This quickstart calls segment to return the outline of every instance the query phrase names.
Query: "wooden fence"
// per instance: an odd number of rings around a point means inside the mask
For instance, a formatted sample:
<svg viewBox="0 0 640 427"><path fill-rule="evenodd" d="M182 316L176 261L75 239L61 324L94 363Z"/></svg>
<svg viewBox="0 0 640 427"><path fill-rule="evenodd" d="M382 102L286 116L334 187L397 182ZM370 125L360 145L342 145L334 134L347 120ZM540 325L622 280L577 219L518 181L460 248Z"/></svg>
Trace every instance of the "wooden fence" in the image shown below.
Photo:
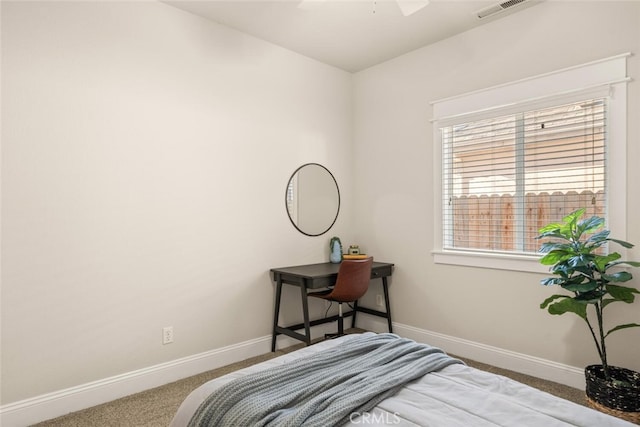
<svg viewBox="0 0 640 427"><path fill-rule="evenodd" d="M568 214L580 208L587 208L586 215L604 216L605 196L603 191L594 193L590 191L577 192L572 191L565 193L556 192L554 193L526 194L524 198L524 215L519 238L516 228L518 225L516 219L516 197L511 195L471 196L454 197L452 201L454 213L453 218L453 248L481 249L499 251L520 251L519 243L521 239L524 252L537 252L541 242L535 239L540 228L551 222L559 221Z"/></svg>

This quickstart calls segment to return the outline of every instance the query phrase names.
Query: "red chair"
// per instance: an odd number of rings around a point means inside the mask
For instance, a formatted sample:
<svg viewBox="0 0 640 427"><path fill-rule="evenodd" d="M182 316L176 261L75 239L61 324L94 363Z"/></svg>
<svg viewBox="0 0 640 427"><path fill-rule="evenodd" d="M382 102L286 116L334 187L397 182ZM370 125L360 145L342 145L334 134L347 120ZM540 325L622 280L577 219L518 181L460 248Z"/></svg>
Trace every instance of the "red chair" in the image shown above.
<svg viewBox="0 0 640 427"><path fill-rule="evenodd" d="M343 260L339 268L338 274L334 288L325 291L309 293L308 296L324 299L325 300L338 302L339 309L338 326L338 331L337 336L344 335L344 319L342 307L342 303L353 303L357 304L357 300L367 292L371 276L371 271L374 258L370 257L365 259L351 260Z"/></svg>

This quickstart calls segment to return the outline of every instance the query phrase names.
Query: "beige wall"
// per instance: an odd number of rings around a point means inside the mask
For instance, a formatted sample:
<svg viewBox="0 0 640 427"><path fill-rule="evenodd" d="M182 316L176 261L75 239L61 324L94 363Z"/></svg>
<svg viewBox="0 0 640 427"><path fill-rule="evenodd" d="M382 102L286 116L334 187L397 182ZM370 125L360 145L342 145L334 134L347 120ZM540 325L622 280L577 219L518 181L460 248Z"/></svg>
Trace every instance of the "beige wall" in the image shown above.
<svg viewBox="0 0 640 427"><path fill-rule="evenodd" d="M430 253L438 227L434 222L433 134L430 102L449 97L627 52L635 53L628 60L628 75L634 79L628 86L628 150L627 239L640 245L640 224L637 213L640 208L640 195L633 183L640 182L640 172L634 159L640 159L640 82L640 2L558 2L548 1L507 17L355 74L355 169L357 233L360 242L367 242L369 251L396 263L391 293L395 320L402 324L576 367L598 362L598 357L585 325L576 317L553 317L537 307L557 289L545 288L538 284L543 275L435 264ZM609 340L610 362L640 371L639 347L628 344L640 340L640 329L631 329L614 334ZM640 321L640 300L631 306L621 306L621 316L610 318L612 324ZM640 260L640 250L636 248L629 254ZM640 272L636 271L635 285L640 284Z"/></svg>
<svg viewBox="0 0 640 427"><path fill-rule="evenodd" d="M334 232L347 238L351 204L351 75L160 3L148 2L2 2L2 400L3 404L121 374L271 334L273 288L267 273L270 267L328 260L330 234L312 239L296 231L286 216L284 198L289 175L304 162L321 162L336 175L344 199ZM175 343L162 346L162 327L174 326ZM300 315L284 313L289 320Z"/></svg>
<svg viewBox="0 0 640 427"><path fill-rule="evenodd" d="M348 74L164 5L150 2L2 3L2 405L268 335L270 331L273 292L267 273L270 267L327 260L329 236L339 235L343 242L357 242L377 259L397 263L390 292L396 322L578 367L597 360L583 325L571 318L552 318L537 306L551 291L538 285L539 274L434 265L430 253L434 242L431 101L629 51L637 54L629 59L629 130L628 159L640 159L638 116L640 112L640 4L633 2L547 2L352 76ZM285 214L284 190L292 170L306 162L324 163L337 177L342 197L341 214L333 230L325 237L309 238L295 231ZM611 339L611 362L640 370L638 353L625 343L637 341L639 330L628 330ZM634 185L629 185L627 238L640 244L639 197ZM161 327L174 326L175 343L162 346ZM629 184L640 181L640 170L629 160ZM624 320L638 319L638 303L625 308ZM296 311L284 312L285 321L298 320Z"/></svg>

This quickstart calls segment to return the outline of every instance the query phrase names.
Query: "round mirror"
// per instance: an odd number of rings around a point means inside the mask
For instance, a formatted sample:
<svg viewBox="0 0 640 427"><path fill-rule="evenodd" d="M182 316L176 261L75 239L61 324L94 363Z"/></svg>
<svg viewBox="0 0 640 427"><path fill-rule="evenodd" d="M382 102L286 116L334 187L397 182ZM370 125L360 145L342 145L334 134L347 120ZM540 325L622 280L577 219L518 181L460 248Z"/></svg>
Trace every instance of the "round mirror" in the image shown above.
<svg viewBox="0 0 640 427"><path fill-rule="evenodd" d="M329 170L320 164L308 163L295 170L289 181L286 189L285 200L288 215L292 223L301 233L311 236L318 236L327 232L334 224L338 216L340 204L340 196L337 182Z"/></svg>

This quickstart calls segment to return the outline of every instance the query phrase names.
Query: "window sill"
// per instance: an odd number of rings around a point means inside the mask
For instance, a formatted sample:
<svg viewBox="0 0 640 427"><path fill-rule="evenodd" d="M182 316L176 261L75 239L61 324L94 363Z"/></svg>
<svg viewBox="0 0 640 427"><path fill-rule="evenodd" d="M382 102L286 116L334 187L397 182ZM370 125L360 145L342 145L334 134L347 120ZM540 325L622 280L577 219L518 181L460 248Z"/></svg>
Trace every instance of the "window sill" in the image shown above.
<svg viewBox="0 0 640 427"><path fill-rule="evenodd" d="M522 255L499 253L488 253L445 250L434 250L432 253L435 264L442 264L484 268L505 270L545 274L549 274L549 267L539 263L540 256L534 255Z"/></svg>

